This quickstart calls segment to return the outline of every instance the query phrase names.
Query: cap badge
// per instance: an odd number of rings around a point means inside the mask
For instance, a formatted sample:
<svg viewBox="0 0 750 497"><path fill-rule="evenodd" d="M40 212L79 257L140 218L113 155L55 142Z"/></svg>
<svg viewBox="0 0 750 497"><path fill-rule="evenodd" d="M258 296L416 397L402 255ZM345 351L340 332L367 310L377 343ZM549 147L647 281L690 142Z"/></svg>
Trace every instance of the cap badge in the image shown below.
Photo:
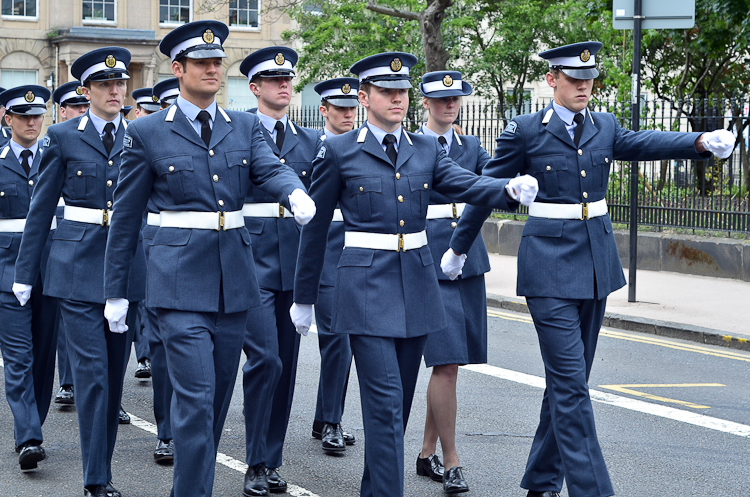
<svg viewBox="0 0 750 497"><path fill-rule="evenodd" d="M349 94L351 91L351 85L349 84L344 84L341 89L344 94Z"/></svg>
<svg viewBox="0 0 750 497"><path fill-rule="evenodd" d="M114 56L111 54L106 57L105 61L105 65L109 68L114 68L116 64L116 60Z"/></svg>
<svg viewBox="0 0 750 497"><path fill-rule="evenodd" d="M589 50L587 49L586 49L581 53L580 58L582 62L586 62L590 60L591 54Z"/></svg>
<svg viewBox="0 0 750 497"><path fill-rule="evenodd" d="M77 86L75 92L78 95L82 95L82 88L81 86Z"/></svg>
<svg viewBox="0 0 750 497"><path fill-rule="evenodd" d="M399 58L394 58L390 64L390 67L392 71L396 72L400 71L402 67L402 63Z"/></svg>
<svg viewBox="0 0 750 497"><path fill-rule="evenodd" d="M283 54L284 53L278 52L274 59L274 60L276 64L280 66L284 64L285 62L285 58Z"/></svg>
<svg viewBox="0 0 750 497"><path fill-rule="evenodd" d="M159 101L159 99L157 95L152 95L152 100L154 103L158 103Z"/></svg>
<svg viewBox="0 0 750 497"><path fill-rule="evenodd" d="M25 97L24 97L27 102L31 103L35 100L35 96L33 92L32 91L28 91L25 95Z"/></svg>
<svg viewBox="0 0 750 497"><path fill-rule="evenodd" d="M453 78L449 75L446 74L442 80L442 82L445 87L449 87L452 86L453 82Z"/></svg>
<svg viewBox="0 0 750 497"><path fill-rule="evenodd" d="M212 44L214 41L215 37L213 33L210 29L207 29L203 35L202 36L203 41L208 44Z"/></svg>

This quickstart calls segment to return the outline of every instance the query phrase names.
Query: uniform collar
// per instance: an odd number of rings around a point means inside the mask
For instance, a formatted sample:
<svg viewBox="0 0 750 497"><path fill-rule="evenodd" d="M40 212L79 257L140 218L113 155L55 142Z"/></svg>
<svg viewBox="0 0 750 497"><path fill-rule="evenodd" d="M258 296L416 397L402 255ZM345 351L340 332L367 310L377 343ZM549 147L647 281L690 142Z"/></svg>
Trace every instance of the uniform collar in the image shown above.
<svg viewBox="0 0 750 497"><path fill-rule="evenodd" d="M12 138L9 143L9 144L19 163L21 163L21 151L28 150L16 142ZM29 164L33 163L33 161L36 156L39 146L37 141L33 146L28 148L32 153Z"/></svg>
<svg viewBox="0 0 750 497"><path fill-rule="evenodd" d="M195 121L200 111L205 110L209 113L212 122L215 122L215 118L217 106L215 99L206 109L202 109L184 98L181 95L177 97L177 103L180 109L191 122Z"/></svg>
<svg viewBox="0 0 750 497"><path fill-rule="evenodd" d="M396 140L396 148L398 149L400 143L400 139L402 134L402 127L403 126L399 125L398 129L391 133L387 132L367 121L367 125L373 135L382 146L383 140L386 134L391 134L395 136Z"/></svg>
<svg viewBox="0 0 750 497"><path fill-rule="evenodd" d="M337 135L326 128L328 127L324 127L323 132L324 130L324 135L326 136L326 140L327 139Z"/></svg>
<svg viewBox="0 0 750 497"><path fill-rule="evenodd" d="M281 121L284 125L284 129L286 130L288 118L286 114L279 120L273 118L264 114L259 110L255 112L256 114L263 125L270 134L275 133L275 126L277 121Z"/></svg>
<svg viewBox="0 0 750 497"><path fill-rule="evenodd" d="M112 121L107 121L97 116L89 109L88 115L90 120L101 137L104 133L104 129L105 125L109 122L113 123L115 127L113 134L116 135L122 118L120 114L119 116Z"/></svg>
<svg viewBox="0 0 750 497"><path fill-rule="evenodd" d="M572 126L574 122L573 117L574 119L575 114L577 113L553 101L552 104L554 110L558 115L563 122L568 126ZM587 108L580 112L582 113L585 119Z"/></svg>
<svg viewBox="0 0 750 497"><path fill-rule="evenodd" d="M423 123L420 129L425 136L432 136L436 137L443 136L446 140L447 147L447 151L449 154L452 144L454 131L452 127L445 133L441 135L438 134L428 128L426 123Z"/></svg>

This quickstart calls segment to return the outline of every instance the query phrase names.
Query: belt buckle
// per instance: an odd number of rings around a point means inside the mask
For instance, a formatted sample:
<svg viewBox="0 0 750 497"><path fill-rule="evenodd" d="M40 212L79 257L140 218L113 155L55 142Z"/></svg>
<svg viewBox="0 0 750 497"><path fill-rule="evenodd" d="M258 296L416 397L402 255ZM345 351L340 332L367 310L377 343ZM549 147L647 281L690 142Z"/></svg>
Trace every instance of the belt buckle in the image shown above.
<svg viewBox="0 0 750 497"><path fill-rule="evenodd" d="M588 208L587 203L581 203L582 209L582 215L581 220L587 220L589 219L588 214Z"/></svg>
<svg viewBox="0 0 750 497"><path fill-rule="evenodd" d="M455 203L451 203L452 208L453 218L458 218L457 211L457 204Z"/></svg>
<svg viewBox="0 0 750 497"><path fill-rule="evenodd" d="M279 216L280 218L284 218L284 212L285 208L283 205L279 204Z"/></svg>
<svg viewBox="0 0 750 497"><path fill-rule="evenodd" d="M109 224L109 217L108 213L106 209L102 209L102 219L101 226L108 226Z"/></svg>
<svg viewBox="0 0 750 497"><path fill-rule="evenodd" d="M219 221L217 231L222 231L222 230L226 231L225 225L225 221L224 212L218 211L220 212L216 212L219 214Z"/></svg>
<svg viewBox="0 0 750 497"><path fill-rule="evenodd" d="M404 238L403 234L399 233L398 236L398 245L397 252L401 251L405 252L404 247Z"/></svg>

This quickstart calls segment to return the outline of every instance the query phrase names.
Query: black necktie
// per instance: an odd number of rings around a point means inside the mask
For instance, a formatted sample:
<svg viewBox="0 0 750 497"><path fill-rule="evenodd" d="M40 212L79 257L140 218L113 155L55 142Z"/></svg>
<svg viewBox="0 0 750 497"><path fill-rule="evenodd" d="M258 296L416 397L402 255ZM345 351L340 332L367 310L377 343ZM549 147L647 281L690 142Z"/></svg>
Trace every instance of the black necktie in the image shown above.
<svg viewBox="0 0 750 497"><path fill-rule="evenodd" d="M208 147L210 142L212 130L210 124L210 114L206 110L202 110L198 113L197 118L201 123L201 137L207 147Z"/></svg>
<svg viewBox="0 0 750 497"><path fill-rule="evenodd" d="M29 175L30 169L30 160L29 160L32 155L31 151L27 149L26 149L21 152L21 156L22 160L21 164L27 176Z"/></svg>
<svg viewBox="0 0 750 497"><path fill-rule="evenodd" d="M104 135L102 139L105 149L108 156L114 145L114 131L115 127L113 123L109 122L104 126Z"/></svg>
<svg viewBox="0 0 750 497"><path fill-rule="evenodd" d="M438 141L443 148L445 149L447 145L447 141L445 137L441 135L441 136L438 137Z"/></svg>
<svg viewBox="0 0 750 497"><path fill-rule="evenodd" d="M578 147L581 139L583 128L584 116L580 113L576 113L573 119L577 125L574 131L574 143L576 147Z"/></svg>
<svg viewBox="0 0 750 497"><path fill-rule="evenodd" d="M397 157L397 151L395 145L396 139L393 134L386 134L382 142L386 145L386 153L389 158L394 166L396 165Z"/></svg>
<svg viewBox="0 0 750 497"><path fill-rule="evenodd" d="M276 131L276 144L280 153L283 146L285 135L285 130L283 122L277 121L274 127Z"/></svg>

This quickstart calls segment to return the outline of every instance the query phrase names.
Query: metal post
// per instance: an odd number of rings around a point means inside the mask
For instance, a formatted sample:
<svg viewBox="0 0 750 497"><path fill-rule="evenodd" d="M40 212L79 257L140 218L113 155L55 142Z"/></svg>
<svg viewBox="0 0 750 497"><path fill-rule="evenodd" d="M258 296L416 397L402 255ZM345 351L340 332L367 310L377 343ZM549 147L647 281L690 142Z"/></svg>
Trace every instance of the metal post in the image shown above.
<svg viewBox="0 0 750 497"><path fill-rule="evenodd" d="M636 302L637 241L638 181L639 177L638 172L639 167L637 161L631 161L630 166L630 233L629 276L628 302ZM634 132L639 130L640 110L640 81L641 59L641 24L643 19L642 10L642 0L634 0L634 28L633 32L634 42L632 67L631 110L632 121L631 128Z"/></svg>

